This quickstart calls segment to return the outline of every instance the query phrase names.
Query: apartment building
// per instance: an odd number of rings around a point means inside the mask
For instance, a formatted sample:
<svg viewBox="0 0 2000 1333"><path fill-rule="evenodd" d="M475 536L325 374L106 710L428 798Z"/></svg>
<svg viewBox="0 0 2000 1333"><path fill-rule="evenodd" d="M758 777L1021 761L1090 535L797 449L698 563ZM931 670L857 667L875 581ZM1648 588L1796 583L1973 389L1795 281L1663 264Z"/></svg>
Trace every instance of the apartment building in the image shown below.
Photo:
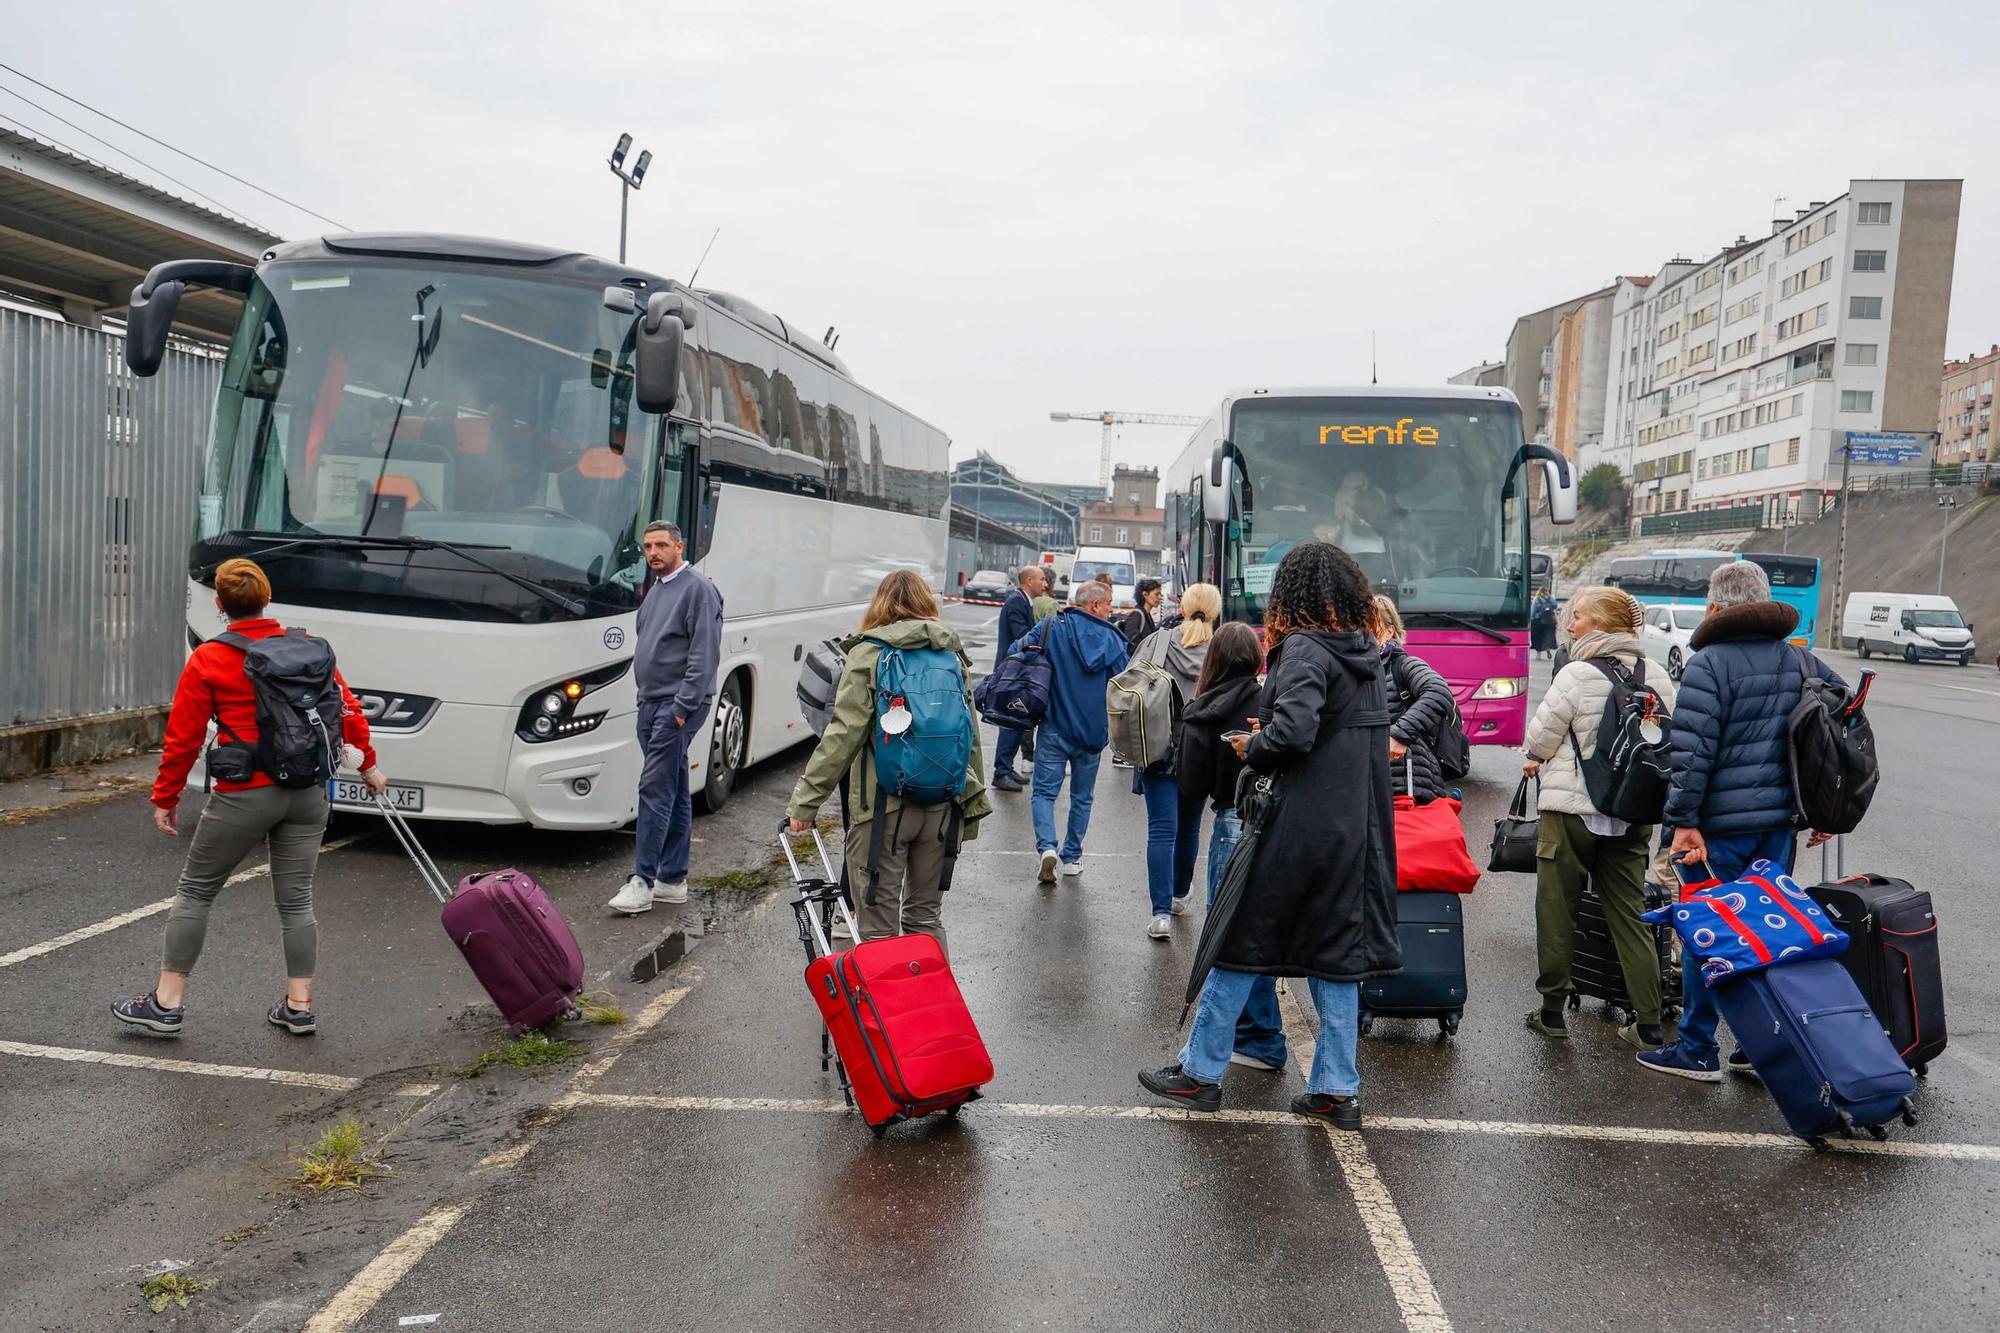
<svg viewBox="0 0 2000 1333"><path fill-rule="evenodd" d="M1143 577L1159 577L1164 567L1165 512L1158 502L1159 469L1120 464L1114 470L1110 496L1087 504L1079 521L1078 544L1129 548L1134 551L1138 574Z"/></svg>
<svg viewBox="0 0 2000 1333"><path fill-rule="evenodd" d="M1611 358L1605 380L1605 438L1598 455L1616 461L1632 480L1635 512L1643 515L1761 504L1765 523L1816 514L1839 483L1842 445L1848 432L1932 431L1939 417L1936 365L1942 361L1962 183L1956 180L1856 180L1845 194L1776 220L1763 238L1741 238L1704 262L1673 260L1648 282L1623 279L1611 289Z"/></svg>
<svg viewBox="0 0 2000 1333"><path fill-rule="evenodd" d="M1521 404L1524 434L1528 440L1547 442L1551 439L1556 404L1557 336L1565 318L1582 306L1610 295L1611 287L1581 295L1517 318L1507 342L1502 385L1512 391ZM1593 407L1594 413L1601 413L1601 403Z"/></svg>
<svg viewBox="0 0 2000 1333"><path fill-rule="evenodd" d="M2000 369L2000 344L1995 344L1989 352L1945 363L1940 390L1937 461L1943 463L1984 462L1993 458L1992 421L1996 369Z"/></svg>
<svg viewBox="0 0 2000 1333"><path fill-rule="evenodd" d="M1489 363L1480 363L1449 377L1447 382L1454 385L1471 386L1504 386L1506 366L1504 361Z"/></svg>

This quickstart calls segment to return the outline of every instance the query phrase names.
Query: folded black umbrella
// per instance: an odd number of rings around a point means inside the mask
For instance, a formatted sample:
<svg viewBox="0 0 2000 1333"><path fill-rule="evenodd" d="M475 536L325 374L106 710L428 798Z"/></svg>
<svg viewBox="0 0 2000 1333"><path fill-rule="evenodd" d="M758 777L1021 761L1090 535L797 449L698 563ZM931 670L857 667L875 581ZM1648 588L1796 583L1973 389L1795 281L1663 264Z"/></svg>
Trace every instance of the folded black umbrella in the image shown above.
<svg viewBox="0 0 2000 1333"><path fill-rule="evenodd" d="M1208 910L1197 946L1194 965L1186 988L1184 1009L1180 1021L1183 1025L1221 951L1235 913L1243 897L1259 844L1273 814L1277 799L1272 778L1245 770L1238 785L1236 812L1243 826Z"/></svg>

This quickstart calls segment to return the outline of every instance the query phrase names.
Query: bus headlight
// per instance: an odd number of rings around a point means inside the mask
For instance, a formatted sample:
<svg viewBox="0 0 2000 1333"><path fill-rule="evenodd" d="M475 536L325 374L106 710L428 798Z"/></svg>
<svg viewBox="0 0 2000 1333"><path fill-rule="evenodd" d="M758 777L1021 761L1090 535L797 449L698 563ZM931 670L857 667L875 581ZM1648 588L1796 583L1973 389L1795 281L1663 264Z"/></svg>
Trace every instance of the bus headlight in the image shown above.
<svg viewBox="0 0 2000 1333"><path fill-rule="evenodd" d="M558 715L564 711L566 704L564 693L551 692L542 697L541 706L544 712L550 715Z"/></svg>
<svg viewBox="0 0 2000 1333"><path fill-rule="evenodd" d="M1473 699L1501 699L1517 697L1525 693L1527 683L1525 678L1505 677L1487 678L1474 692Z"/></svg>
<svg viewBox="0 0 2000 1333"><path fill-rule="evenodd" d="M524 742L537 743L579 735L596 729L607 715L603 710L579 714L576 706L588 696L622 678L631 668L631 659L565 678L531 691L518 716L515 735Z"/></svg>

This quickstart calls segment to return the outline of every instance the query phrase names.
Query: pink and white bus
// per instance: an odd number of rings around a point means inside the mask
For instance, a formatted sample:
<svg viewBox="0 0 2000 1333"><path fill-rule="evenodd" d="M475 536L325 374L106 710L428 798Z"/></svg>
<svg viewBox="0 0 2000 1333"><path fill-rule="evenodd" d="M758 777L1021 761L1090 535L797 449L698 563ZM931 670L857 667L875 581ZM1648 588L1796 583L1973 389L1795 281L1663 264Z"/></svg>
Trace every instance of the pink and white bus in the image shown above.
<svg viewBox="0 0 2000 1333"><path fill-rule="evenodd" d="M1552 519L1574 521L1576 490L1568 462L1547 446L1524 442L1519 404L1507 390L1478 387L1368 387L1246 388L1230 392L1197 431L1166 477L1168 527L1181 582L1212 581L1224 592L1224 616L1261 626L1266 595L1282 555L1298 542L1330 539L1354 556L1380 591L1395 600L1409 629L1408 648L1435 667L1452 686L1472 743L1518 747L1525 737L1530 576L1528 473L1542 468Z"/></svg>

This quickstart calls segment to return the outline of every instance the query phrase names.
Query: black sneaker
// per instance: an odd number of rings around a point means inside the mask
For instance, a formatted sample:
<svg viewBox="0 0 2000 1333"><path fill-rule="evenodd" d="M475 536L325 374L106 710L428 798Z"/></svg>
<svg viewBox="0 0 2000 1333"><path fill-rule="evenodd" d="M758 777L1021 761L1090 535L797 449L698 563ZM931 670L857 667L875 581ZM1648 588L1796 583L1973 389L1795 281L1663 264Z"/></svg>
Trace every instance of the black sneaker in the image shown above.
<svg viewBox="0 0 2000 1333"><path fill-rule="evenodd" d="M122 1022L160 1036L177 1037L182 1033L184 1006L169 1008L160 1005L151 992L139 997L119 997L112 1003L111 1010L115 1018Z"/></svg>
<svg viewBox="0 0 2000 1333"><path fill-rule="evenodd" d="M1730 1072L1747 1075L1755 1076L1756 1071L1748 1055L1739 1047L1731 1052L1725 1063L1726 1069Z"/></svg>
<svg viewBox="0 0 2000 1333"><path fill-rule="evenodd" d="M1219 1111L1221 1106L1221 1089L1219 1083L1203 1083L1187 1075L1178 1063L1157 1070L1141 1071L1137 1078L1145 1089L1167 1101L1184 1105L1199 1111L1210 1112Z"/></svg>
<svg viewBox="0 0 2000 1333"><path fill-rule="evenodd" d="M997 773L991 784L993 789L1002 791L1017 792L1024 790L1024 783L1018 775L1012 772Z"/></svg>
<svg viewBox="0 0 2000 1333"><path fill-rule="evenodd" d="M295 1035L303 1036L316 1034L316 1015L311 1009L298 1009L291 1007L287 998L279 1001L268 1014L269 1022Z"/></svg>
<svg viewBox="0 0 2000 1333"><path fill-rule="evenodd" d="M1358 1096L1337 1097L1329 1094L1305 1093L1294 1097L1289 1105L1294 1113L1323 1121L1343 1130L1359 1131L1362 1121Z"/></svg>

